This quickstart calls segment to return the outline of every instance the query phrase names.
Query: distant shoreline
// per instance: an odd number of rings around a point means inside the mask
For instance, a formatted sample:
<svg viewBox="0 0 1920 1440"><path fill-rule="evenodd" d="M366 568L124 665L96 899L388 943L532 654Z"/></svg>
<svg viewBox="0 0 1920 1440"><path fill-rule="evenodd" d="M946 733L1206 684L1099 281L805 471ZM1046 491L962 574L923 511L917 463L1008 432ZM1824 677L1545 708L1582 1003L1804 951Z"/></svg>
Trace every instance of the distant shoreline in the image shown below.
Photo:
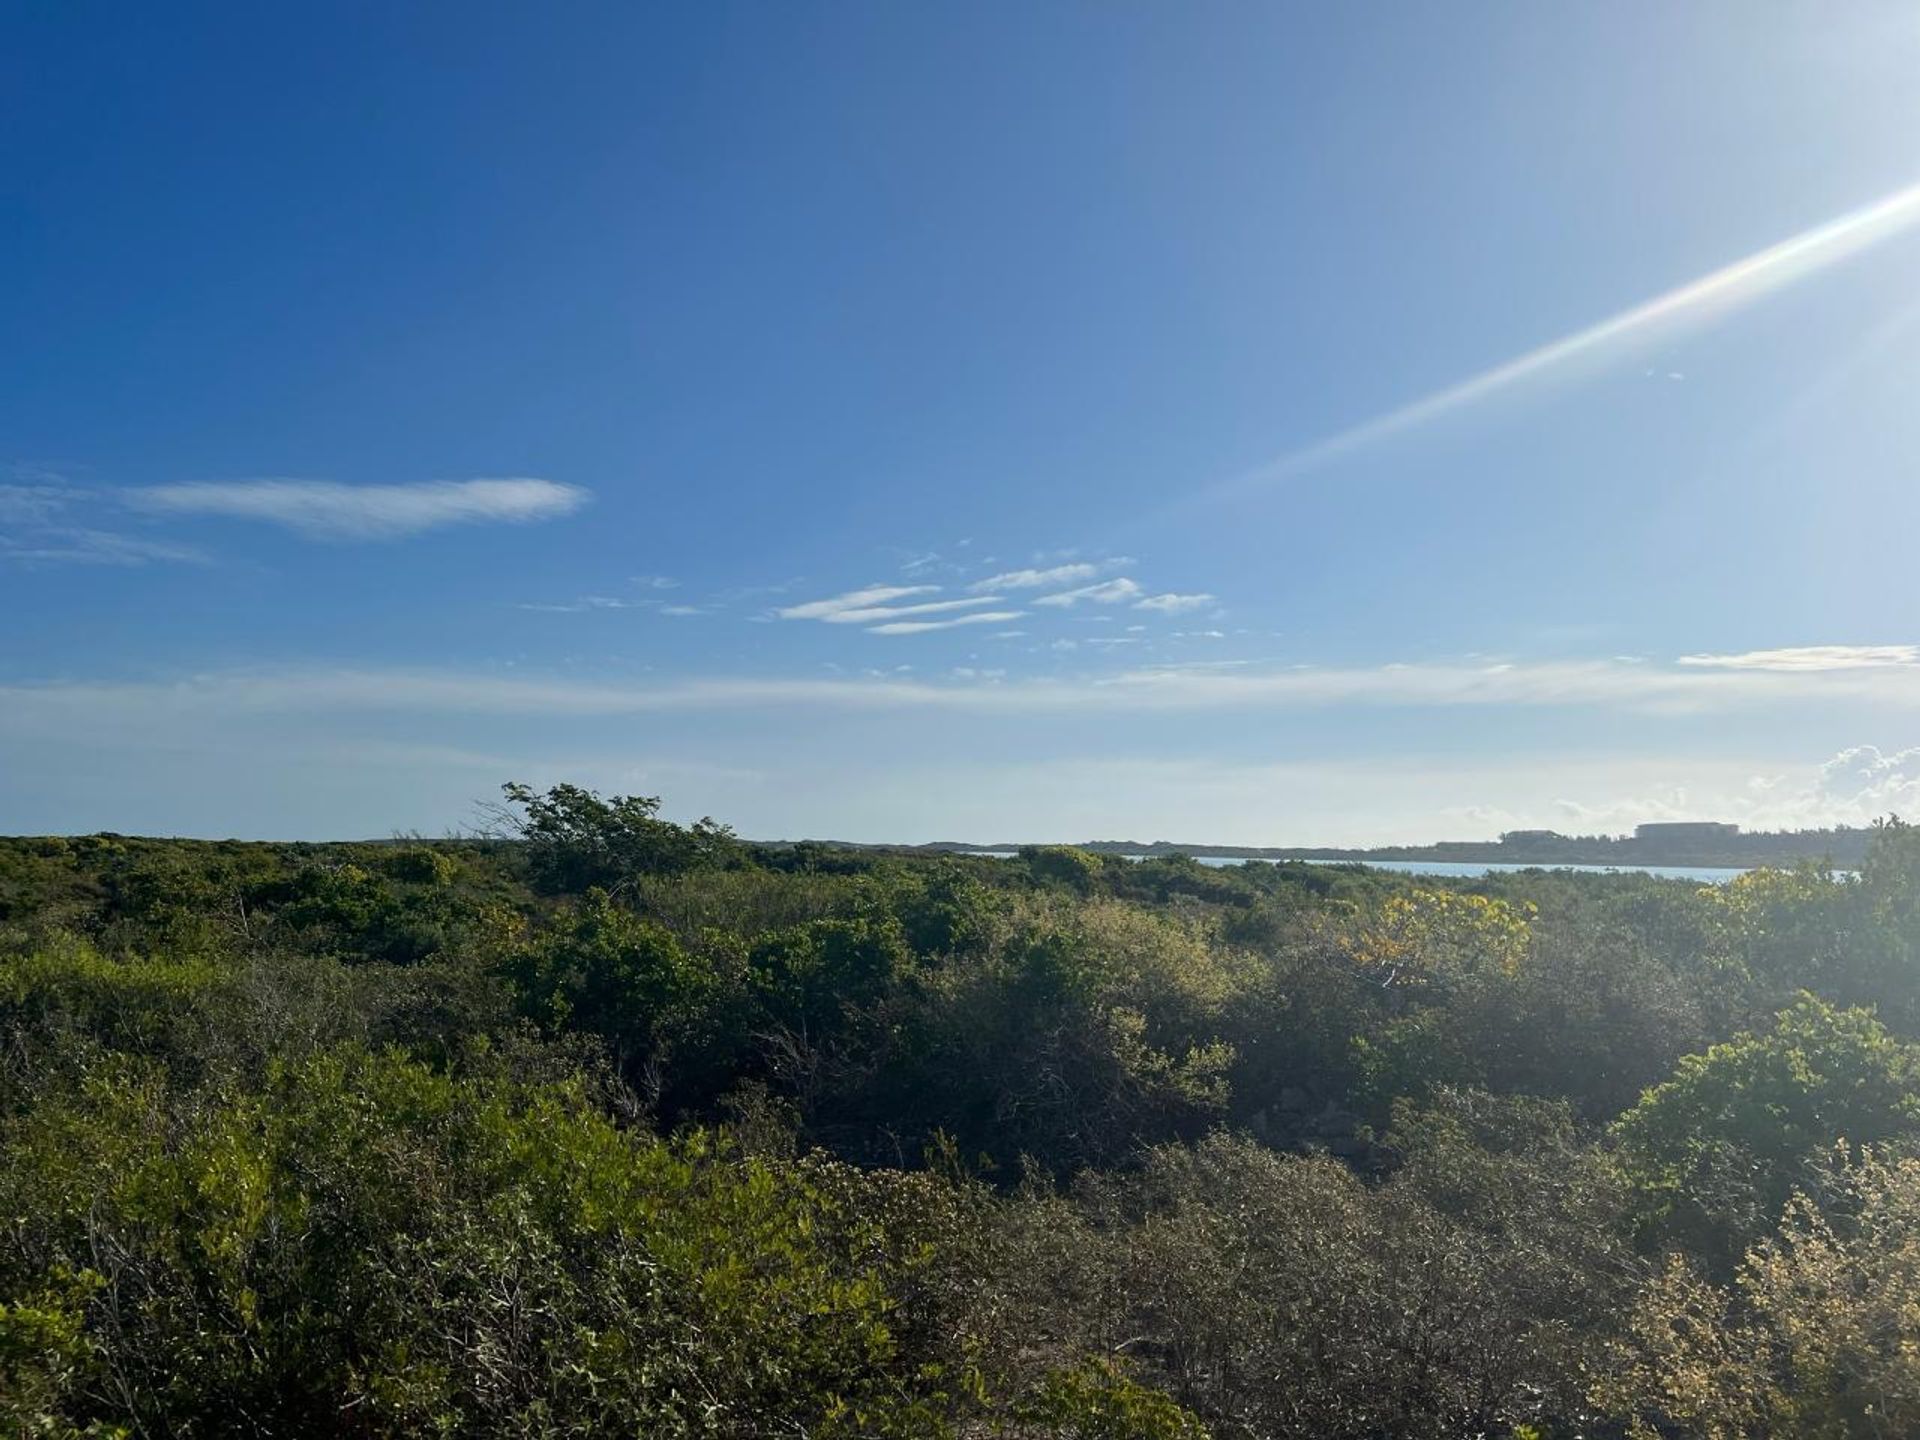
<svg viewBox="0 0 1920 1440"><path fill-rule="evenodd" d="M1632 868L1650 865L1732 869L1791 865L1807 861L1854 868L1863 860L1872 831L1865 827L1803 832L1751 832L1698 843L1624 837L1567 837L1521 844L1492 841L1447 841L1424 846L1338 847L1274 847L1184 842L1087 841L1070 846L1091 853L1159 858L1180 855L1244 860L1333 862L1420 861L1514 864L1524 866L1599 865ZM812 843L841 848L915 853L988 854L1057 847L1058 841L1036 847L1032 842L979 843L951 841L905 844L818 841L773 843Z"/></svg>

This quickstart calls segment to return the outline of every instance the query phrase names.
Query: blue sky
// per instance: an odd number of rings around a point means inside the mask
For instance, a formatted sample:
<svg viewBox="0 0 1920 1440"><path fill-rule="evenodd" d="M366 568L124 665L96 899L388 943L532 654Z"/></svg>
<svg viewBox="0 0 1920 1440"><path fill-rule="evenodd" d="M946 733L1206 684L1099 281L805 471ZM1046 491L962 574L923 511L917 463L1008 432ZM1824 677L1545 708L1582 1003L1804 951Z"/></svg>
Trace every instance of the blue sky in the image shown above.
<svg viewBox="0 0 1920 1440"><path fill-rule="evenodd" d="M1486 835L1515 824L1597 831L1673 816L1816 825L1920 806L1920 655L1912 581L1920 519L1920 18L1909 5L848 5L5 7L0 16L0 760L0 830L320 836L450 828L508 777L661 794L673 815L714 814L753 836L1361 842Z"/></svg>

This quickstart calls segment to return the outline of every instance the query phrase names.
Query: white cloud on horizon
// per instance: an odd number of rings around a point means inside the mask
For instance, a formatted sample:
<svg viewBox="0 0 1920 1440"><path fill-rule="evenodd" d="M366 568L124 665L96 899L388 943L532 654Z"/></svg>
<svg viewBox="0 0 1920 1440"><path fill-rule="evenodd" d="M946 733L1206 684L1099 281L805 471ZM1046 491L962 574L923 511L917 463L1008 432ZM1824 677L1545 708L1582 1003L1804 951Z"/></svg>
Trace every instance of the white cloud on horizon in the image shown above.
<svg viewBox="0 0 1920 1440"><path fill-rule="evenodd" d="M293 728L279 716L223 714L159 716L160 725L130 723L135 742L91 752L56 802L27 789L9 809L21 827L319 839L471 823L474 805L510 776L543 785L565 780L609 792L665 793L675 819L714 813L754 838L818 838L905 842L947 839L986 841L1170 840L1196 843L1359 845L1490 838L1503 829L1542 825L1614 832L1658 818L1730 818L1754 828L1864 822L1879 814L1855 810L1858 791L1823 803L1815 793L1824 765L1729 754L1690 759L1627 752L1471 757L1406 751L1374 757L1261 761L1116 753L992 757L966 753L888 759L826 754L805 765L742 766L696 742L660 734L639 755L623 740L544 728L529 736L494 735L467 746L347 732L336 724ZM1773 806L1752 782L1761 774L1775 779ZM65 752L28 744L22 753L50 760ZM6 772L0 772L0 804L13 800ZM262 781L272 784L272 804L260 806Z"/></svg>
<svg viewBox="0 0 1920 1440"><path fill-rule="evenodd" d="M1892 666L1920 666L1920 645L1902 644L1898 645L1827 645L1766 649L1733 654L1692 654L1679 657L1679 664L1692 667L1783 672L1811 672Z"/></svg>
<svg viewBox="0 0 1920 1440"><path fill-rule="evenodd" d="M229 482L195 482L128 489L117 492L123 504L145 513L246 519L279 525L310 537L333 540L381 540L401 538L442 526L473 523L523 523L556 518L576 512L591 496L584 488L538 478L514 477L383 485L352 485L326 481L272 479Z"/></svg>
<svg viewBox="0 0 1920 1440"><path fill-rule="evenodd" d="M1619 833L1648 820L1713 820L1734 822L1752 830L1821 829L1839 825L1862 826L1892 815L1920 813L1920 746L1887 753L1872 745L1857 745L1838 752L1822 764L1748 774L1742 784L1701 785L1680 780L1602 799L1557 799L1549 816L1536 811L1521 821L1590 833Z"/></svg>
<svg viewBox="0 0 1920 1440"><path fill-rule="evenodd" d="M0 685L0 721L126 710L135 715L177 710L440 712L507 715L587 716L808 705L845 709L943 710L960 713L1189 712L1323 708L1347 705L1417 709L1470 707L1585 708L1677 717L1816 701L1920 712L1920 669L1901 667L1805 672L1720 670L1594 661L1559 661L1523 664L1393 664L1369 667L1236 668L1187 666L1137 669L1075 678L1038 678L979 688L922 681L723 677L636 683L580 681L520 674L419 669L321 668L210 672L167 681L67 681ZM1002 615L986 612L943 621L897 623L910 629L877 627L893 635L963 623L1001 623Z"/></svg>
<svg viewBox="0 0 1920 1440"><path fill-rule="evenodd" d="M1823 805L1868 818L1897 813L1911 816L1920 813L1920 747L1911 747L1886 754L1873 745L1860 745L1841 752L1821 766L1816 793Z"/></svg>

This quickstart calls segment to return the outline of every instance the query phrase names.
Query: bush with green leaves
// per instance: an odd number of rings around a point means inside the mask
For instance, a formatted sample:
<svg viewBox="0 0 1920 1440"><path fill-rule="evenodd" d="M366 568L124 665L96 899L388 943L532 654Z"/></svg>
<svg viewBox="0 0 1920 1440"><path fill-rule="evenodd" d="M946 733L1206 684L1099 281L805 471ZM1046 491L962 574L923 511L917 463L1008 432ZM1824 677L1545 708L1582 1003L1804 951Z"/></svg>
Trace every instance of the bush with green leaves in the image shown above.
<svg viewBox="0 0 1920 1440"><path fill-rule="evenodd" d="M1455 881L1345 867L1140 861L1049 847L1014 859L735 841L718 826L669 824L652 798L510 786L505 839L259 845L103 836L0 841L0 1428L27 1435L383 1434L948 1435L1140 1440L1273 1437L1910 1434L1913 1177L1902 1150L1920 1139L1920 839L1893 822L1877 831L1857 879L1816 869L1757 874L1723 890L1649 877L1532 872Z"/></svg>
<svg viewBox="0 0 1920 1440"><path fill-rule="evenodd" d="M1408 1178L1374 1189L1330 1159L1279 1155L1246 1140L1213 1135L1196 1146L1155 1149L1136 1175L1084 1175L1070 1198L1031 1190L1010 1207L997 1260L1009 1307L1027 1315L1028 1345L1122 1353L1138 1366L1138 1379L1165 1391L1223 1437L1434 1437L1504 1434L1578 1410L1586 1346L1613 1299L1606 1228L1590 1229L1600 1213L1574 1183L1540 1185L1564 1154L1523 1150L1484 1165L1473 1184L1485 1196L1535 1192L1528 1205L1489 1224L1479 1213L1450 1211L1424 1184Z"/></svg>
<svg viewBox="0 0 1920 1440"><path fill-rule="evenodd" d="M1061 916L1044 907L1028 912L981 952L918 968L859 1017L860 1044L813 1052L813 1102L823 1123L842 1132L877 1134L895 1157L914 1154L939 1131L952 1136L969 1155L988 1157L1010 1175L1026 1160L1064 1177L1085 1166L1124 1163L1152 1142L1202 1133L1226 1108L1232 1051L1216 1037L1224 986L1211 956L1176 927L1140 932L1102 906Z"/></svg>
<svg viewBox="0 0 1920 1440"><path fill-rule="evenodd" d="M732 1157L698 1134L672 1144L617 1130L575 1085L529 1087L480 1073L456 1079L397 1058L347 1050L276 1070L262 1088L179 1094L151 1063L101 1062L73 1092L43 1096L0 1129L0 1212L13 1217L0 1239L0 1281L17 1403L76 1428L98 1421L153 1433L628 1433L710 1435L927 1433L947 1403L939 1377L904 1359L891 1329L892 1290L923 1258L870 1241L860 1219L800 1169Z"/></svg>
<svg viewBox="0 0 1920 1440"><path fill-rule="evenodd" d="M513 781L502 787L506 802L492 812L496 825L522 845L528 870L536 886L549 893L582 894L593 888L617 892L648 876L673 874L734 861L738 848L728 828L705 818L686 828L658 818L658 797L620 795L607 799L576 785L558 784L541 793L527 785Z"/></svg>
<svg viewBox="0 0 1920 1440"><path fill-rule="evenodd" d="M1597 1368L1592 1392L1599 1406L1625 1422L1635 1440L1680 1433L1717 1440L1789 1435L1817 1440L1894 1440L1920 1433L1920 1161L1872 1153L1852 1159L1842 1152L1810 1171L1808 1189L1791 1198L1773 1231L1750 1247L1729 1284L1714 1284L1683 1256L1672 1256L1639 1294L1605 1365Z"/></svg>
<svg viewBox="0 0 1920 1440"><path fill-rule="evenodd" d="M1682 1060L1673 1077L1652 1089L1614 1125L1620 1164L1636 1190L1645 1233L1657 1243L1682 1246L1718 1269L1729 1265L1775 1221L1790 1194L1839 1143L1859 1147L1920 1133L1920 1047L1893 1037L1868 1011L1837 1008L1809 994L1781 1012L1767 1031L1742 1035Z"/></svg>

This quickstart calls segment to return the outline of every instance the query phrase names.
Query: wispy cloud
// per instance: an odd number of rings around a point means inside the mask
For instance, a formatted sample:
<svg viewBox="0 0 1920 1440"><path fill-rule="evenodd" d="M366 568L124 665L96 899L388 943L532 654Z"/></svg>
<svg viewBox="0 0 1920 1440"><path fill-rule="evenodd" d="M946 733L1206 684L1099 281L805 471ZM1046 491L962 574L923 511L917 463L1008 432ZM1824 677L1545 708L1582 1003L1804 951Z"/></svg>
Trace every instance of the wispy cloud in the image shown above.
<svg viewBox="0 0 1920 1440"><path fill-rule="evenodd" d="M587 596L571 602L533 602L518 604L516 608L530 612L564 614L584 613L594 611L622 610L651 607L652 602L627 600L615 597Z"/></svg>
<svg viewBox="0 0 1920 1440"><path fill-rule="evenodd" d="M985 623L1004 623L1020 618L1025 611L989 611L969 614L937 621L897 621L873 626L868 632L877 635L909 635Z"/></svg>
<svg viewBox="0 0 1920 1440"><path fill-rule="evenodd" d="M1089 563L1073 563L1042 569L1023 569L1005 572L972 582L967 588L975 592L1038 588L1071 584L1076 581L1092 579L1098 572L1098 567Z"/></svg>
<svg viewBox="0 0 1920 1440"><path fill-rule="evenodd" d="M1124 576L1094 581L1100 571L1122 562L1112 559L1096 562L1079 561L1003 572L966 584L964 596L952 597L941 585L929 583L874 585L784 607L774 612L779 619L815 621L833 625L858 625L877 635L910 635L1020 618L1028 612L998 607L1026 602L1029 597L1010 598L1009 592L1036 590L1084 579L1092 582L1029 598L1032 605L1060 610L1081 606L1116 606L1126 604L1172 613L1213 601L1211 596L1147 596L1137 581Z"/></svg>
<svg viewBox="0 0 1920 1440"><path fill-rule="evenodd" d="M804 577L792 577L776 583L729 587L714 593L711 598L714 604L722 606L789 593L805 583Z"/></svg>
<svg viewBox="0 0 1920 1440"><path fill-rule="evenodd" d="M832 625L861 625L873 634L908 635L1015 618L1025 612L980 610L1001 600L997 594L921 601L914 597L937 594L942 587L930 584L898 586L873 586L783 608L776 613L783 619L810 620ZM920 618L934 615L949 617L933 621ZM907 604L891 603L902 600L912 601Z"/></svg>
<svg viewBox="0 0 1920 1440"><path fill-rule="evenodd" d="M646 589L657 590L666 590L678 588L680 583L677 579L662 575L639 575L631 577L631 583Z"/></svg>
<svg viewBox="0 0 1920 1440"><path fill-rule="evenodd" d="M1141 587L1132 579L1121 577L1110 580L1038 597L1032 602L1036 605L1065 608L1084 602L1099 604L1117 604L1133 600L1141 595Z"/></svg>
<svg viewBox="0 0 1920 1440"><path fill-rule="evenodd" d="M707 678L641 683L591 683L513 674L404 669L309 669L193 675L169 682L75 682L0 685L0 729L37 722L55 727L117 712L131 718L164 713L337 711L602 716L671 711L724 711L804 705L833 709L976 712L1022 715L1067 712L1251 712L1351 706L1413 709L1522 707L1631 711L1651 715L1691 715L1815 702L1920 713L1920 667L1890 666L1847 671L1756 671L1590 661L1558 661L1529 664L1420 663L1357 667L1236 668L1201 666L1132 669L1111 675L998 683L990 687L896 679Z"/></svg>
<svg viewBox="0 0 1920 1440"><path fill-rule="evenodd" d="M72 493L62 486L53 484L0 484L0 524L30 524L47 522L69 502Z"/></svg>
<svg viewBox="0 0 1920 1440"><path fill-rule="evenodd" d="M194 547L78 523L73 511L93 498L93 492L72 488L55 473L17 464L6 469L16 482L0 483L0 563L29 567L75 564L127 568L156 563L207 564L208 556Z"/></svg>
<svg viewBox="0 0 1920 1440"><path fill-rule="evenodd" d="M1826 645L1769 649L1727 654L1693 654L1680 657L1679 664L1693 667L1738 670L1785 672L1810 672L1896 666L1920 666L1920 646L1902 644L1898 645Z"/></svg>
<svg viewBox="0 0 1920 1440"><path fill-rule="evenodd" d="M840 610L818 617L827 624L866 624L908 617L970 609L998 602L1000 596L982 596L978 597L925 602L902 606L877 606Z"/></svg>
<svg viewBox="0 0 1920 1440"><path fill-rule="evenodd" d="M824 620L841 613L884 605L895 600L936 592L941 587L925 584L913 585L871 586L826 598L783 607L776 612L782 620Z"/></svg>
<svg viewBox="0 0 1920 1440"><path fill-rule="evenodd" d="M123 490L119 497L132 508L155 514L220 516L277 524L318 539L375 540L399 538L446 525L478 523L521 523L555 518L575 512L591 498L583 488L538 478L499 478L389 485L354 485L308 480L257 480L234 482L197 482Z"/></svg>
<svg viewBox="0 0 1920 1440"><path fill-rule="evenodd" d="M156 563L206 564L209 560L205 553L193 547L91 528L41 525L22 534L0 535L0 560L23 565L83 564L127 568Z"/></svg>
<svg viewBox="0 0 1920 1440"><path fill-rule="evenodd" d="M1179 614L1205 607L1214 603L1216 597L1208 593L1193 593L1183 594L1170 592L1145 597L1137 601L1133 608L1167 614Z"/></svg>
<svg viewBox="0 0 1920 1440"><path fill-rule="evenodd" d="M629 598L591 595L564 602L528 602L519 604L514 608L531 612L555 614L576 614L603 611L639 610L670 617L685 617L709 613L709 606L683 603L665 603L656 597Z"/></svg>
<svg viewBox="0 0 1920 1440"><path fill-rule="evenodd" d="M1389 438L1571 368L1580 362L1603 363L1657 334L1725 315L1907 230L1920 221L1920 184L1911 184L1865 206L1798 233L1595 324L1545 344L1407 404L1326 437L1205 492L1210 498L1261 487L1312 469Z"/></svg>

